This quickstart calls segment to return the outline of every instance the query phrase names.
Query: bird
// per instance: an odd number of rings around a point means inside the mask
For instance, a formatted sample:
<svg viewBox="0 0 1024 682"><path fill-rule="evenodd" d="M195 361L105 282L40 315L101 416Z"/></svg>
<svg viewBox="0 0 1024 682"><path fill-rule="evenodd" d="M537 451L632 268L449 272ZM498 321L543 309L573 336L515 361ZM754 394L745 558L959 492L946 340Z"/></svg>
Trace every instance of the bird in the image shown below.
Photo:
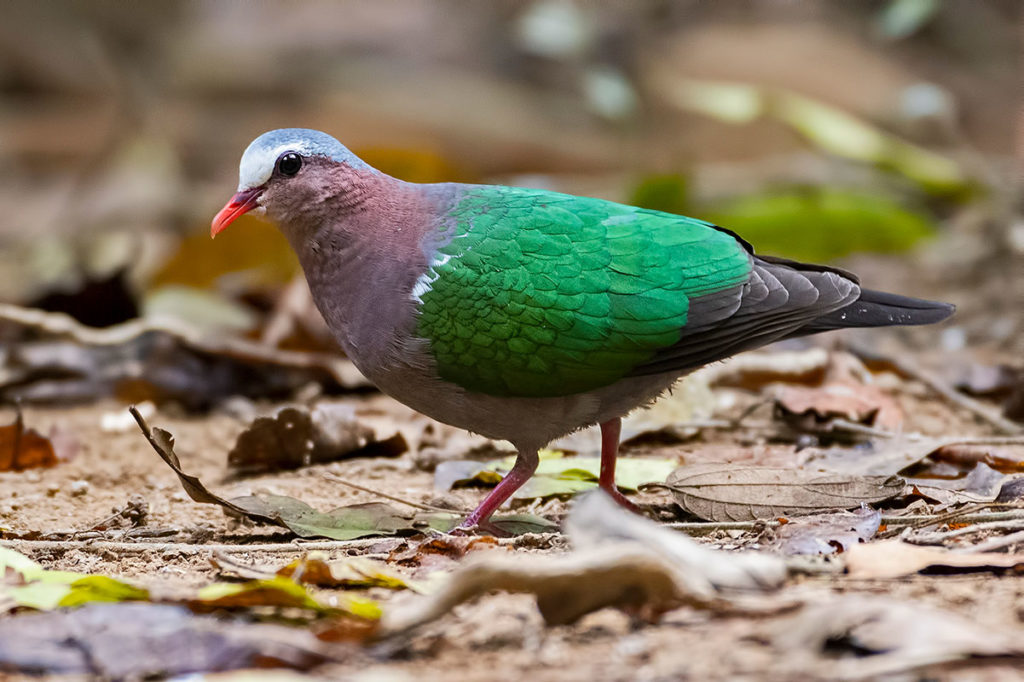
<svg viewBox="0 0 1024 682"><path fill-rule="evenodd" d="M318 130L291 128L269 131L255 138L240 157L238 190L211 222L212 237L249 212L275 222L297 255L315 303L336 340L357 368L384 393L436 420L515 446L515 465L459 527L465 530L495 531L490 516L536 472L541 448L558 438L597 423L602 434L598 485L626 508L637 509L614 485L622 417L653 402L682 376L702 366L778 340L844 328L931 324L951 316L953 305L862 288L856 276L841 269L755 254L751 245L730 230L699 219L554 191L497 185L405 182L371 167L333 137Z"/></svg>

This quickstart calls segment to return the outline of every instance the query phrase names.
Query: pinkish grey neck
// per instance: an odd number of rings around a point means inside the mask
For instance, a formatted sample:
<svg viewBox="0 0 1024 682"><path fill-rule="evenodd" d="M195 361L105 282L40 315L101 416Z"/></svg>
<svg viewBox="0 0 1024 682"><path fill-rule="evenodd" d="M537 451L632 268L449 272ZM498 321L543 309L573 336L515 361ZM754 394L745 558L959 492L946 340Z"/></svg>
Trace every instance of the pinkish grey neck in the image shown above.
<svg viewBox="0 0 1024 682"><path fill-rule="evenodd" d="M347 202L334 204L315 228L307 230L285 230L296 251L319 309L348 355L364 373L369 376L388 367L402 357L415 325L416 305L411 294L417 278L426 270L428 261L454 230L447 229L446 218L458 189L452 185L421 185L406 183L382 174L362 178L365 183L358 202L353 202L351 192ZM294 239L301 233L309 235L302 239Z"/></svg>

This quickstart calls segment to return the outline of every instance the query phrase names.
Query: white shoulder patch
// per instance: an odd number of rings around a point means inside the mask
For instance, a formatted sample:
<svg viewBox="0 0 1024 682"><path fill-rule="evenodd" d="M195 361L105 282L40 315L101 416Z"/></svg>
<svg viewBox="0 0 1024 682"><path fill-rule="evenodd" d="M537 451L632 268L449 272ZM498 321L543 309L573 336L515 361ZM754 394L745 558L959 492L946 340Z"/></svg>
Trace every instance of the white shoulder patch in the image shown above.
<svg viewBox="0 0 1024 682"><path fill-rule="evenodd" d="M439 275L435 268L443 267L453 256L446 254L442 254L433 260L425 272L416 280L411 294L411 298L418 303L422 303L422 296L431 290L433 283L438 279Z"/></svg>

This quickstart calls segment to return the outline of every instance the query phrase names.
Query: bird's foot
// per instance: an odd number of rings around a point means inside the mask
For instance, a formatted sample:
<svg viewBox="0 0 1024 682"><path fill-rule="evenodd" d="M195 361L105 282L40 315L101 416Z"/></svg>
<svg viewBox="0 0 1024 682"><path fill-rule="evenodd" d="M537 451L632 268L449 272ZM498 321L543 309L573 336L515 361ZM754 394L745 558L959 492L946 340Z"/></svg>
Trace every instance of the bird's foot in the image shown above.
<svg viewBox="0 0 1024 682"><path fill-rule="evenodd" d="M483 520L471 523L469 517L457 527L452 530L449 534L460 536L468 536L484 534L491 535L498 538L512 537L512 533L507 532L489 520Z"/></svg>
<svg viewBox="0 0 1024 682"><path fill-rule="evenodd" d="M642 513L641 509L631 501L614 486L606 487L602 484L601 489L612 497L612 499L620 505L628 510L638 514Z"/></svg>

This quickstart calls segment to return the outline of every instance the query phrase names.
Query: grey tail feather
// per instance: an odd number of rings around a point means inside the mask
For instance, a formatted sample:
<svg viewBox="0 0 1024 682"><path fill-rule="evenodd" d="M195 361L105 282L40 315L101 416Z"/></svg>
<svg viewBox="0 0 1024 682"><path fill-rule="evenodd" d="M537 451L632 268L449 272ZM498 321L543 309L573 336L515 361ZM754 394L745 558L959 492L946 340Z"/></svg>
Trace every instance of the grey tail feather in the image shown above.
<svg viewBox="0 0 1024 682"><path fill-rule="evenodd" d="M951 304L914 298L873 290L863 289L858 299L849 305L817 318L795 331L791 336L800 336L838 329L854 327L876 327L932 324L944 320L953 314L955 307Z"/></svg>

